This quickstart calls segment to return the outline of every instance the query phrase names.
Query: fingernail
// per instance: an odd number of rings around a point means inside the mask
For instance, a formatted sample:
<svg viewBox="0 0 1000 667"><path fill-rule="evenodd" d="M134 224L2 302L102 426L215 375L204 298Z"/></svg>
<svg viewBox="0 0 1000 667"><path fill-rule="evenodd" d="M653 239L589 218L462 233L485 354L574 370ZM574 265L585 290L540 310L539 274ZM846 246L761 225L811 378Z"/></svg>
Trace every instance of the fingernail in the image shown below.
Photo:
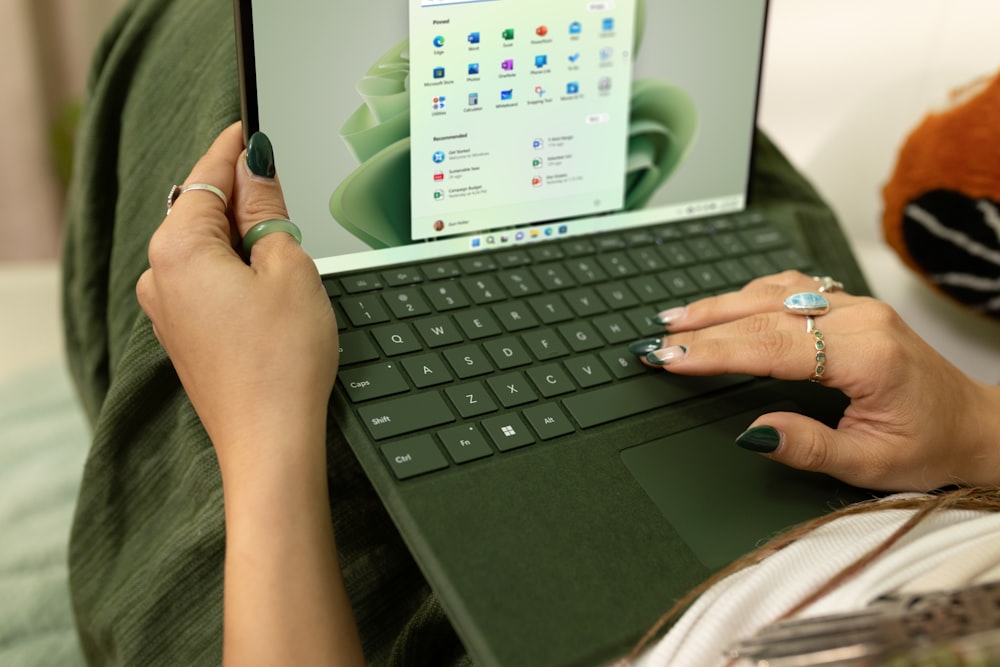
<svg viewBox="0 0 1000 667"><path fill-rule="evenodd" d="M676 307L658 313L653 319L662 325L667 326L677 323L682 320L686 313L686 307Z"/></svg>
<svg viewBox="0 0 1000 667"><path fill-rule="evenodd" d="M657 338L646 338L635 341L629 344L628 349L631 354L636 355L645 355L660 348L662 344L662 338L655 337Z"/></svg>
<svg viewBox="0 0 1000 667"><path fill-rule="evenodd" d="M248 167L252 173L258 176L273 179L276 172L272 145L268 137L262 132L256 132L250 138L247 145L246 158Z"/></svg>
<svg viewBox="0 0 1000 667"><path fill-rule="evenodd" d="M736 444L741 447L750 451L761 453L772 453L779 447L781 440L781 435L777 430L769 426L757 426L749 429L736 438Z"/></svg>
<svg viewBox="0 0 1000 667"><path fill-rule="evenodd" d="M665 348L651 351L646 354L646 359L651 363L663 366L667 366L685 356L688 349L684 346L672 346Z"/></svg>

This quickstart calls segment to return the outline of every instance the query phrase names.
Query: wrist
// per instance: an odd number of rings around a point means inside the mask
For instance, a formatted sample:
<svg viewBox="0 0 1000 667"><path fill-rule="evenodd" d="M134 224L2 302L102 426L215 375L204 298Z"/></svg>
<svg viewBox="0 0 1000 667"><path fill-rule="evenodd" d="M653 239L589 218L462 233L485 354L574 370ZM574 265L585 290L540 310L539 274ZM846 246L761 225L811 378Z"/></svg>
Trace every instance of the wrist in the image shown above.
<svg viewBox="0 0 1000 667"><path fill-rule="evenodd" d="M974 398L970 405L974 407L967 411L968 419L968 448L963 456L962 467L965 474L958 477L960 482L969 485L1000 485L1000 386L974 381Z"/></svg>

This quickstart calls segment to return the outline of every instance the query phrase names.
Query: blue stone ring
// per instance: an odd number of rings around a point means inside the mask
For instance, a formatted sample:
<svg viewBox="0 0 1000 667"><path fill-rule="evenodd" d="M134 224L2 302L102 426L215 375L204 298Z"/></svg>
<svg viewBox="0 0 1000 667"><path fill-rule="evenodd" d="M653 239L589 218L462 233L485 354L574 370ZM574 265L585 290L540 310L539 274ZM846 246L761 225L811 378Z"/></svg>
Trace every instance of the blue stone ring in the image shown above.
<svg viewBox="0 0 1000 667"><path fill-rule="evenodd" d="M816 364L812 376L807 379L813 382L820 382L826 369L827 356L826 349L826 342L823 333L815 327L814 317L825 314L830 311L830 303L824 296L818 293L806 292L792 295L785 299L784 304L786 312L805 316L807 320L807 330L813 337Z"/></svg>
<svg viewBox="0 0 1000 667"><path fill-rule="evenodd" d="M821 294L813 292L804 292L791 295L784 300L784 307L787 312L794 314L806 316L817 316L825 314L830 311L830 303L828 299Z"/></svg>

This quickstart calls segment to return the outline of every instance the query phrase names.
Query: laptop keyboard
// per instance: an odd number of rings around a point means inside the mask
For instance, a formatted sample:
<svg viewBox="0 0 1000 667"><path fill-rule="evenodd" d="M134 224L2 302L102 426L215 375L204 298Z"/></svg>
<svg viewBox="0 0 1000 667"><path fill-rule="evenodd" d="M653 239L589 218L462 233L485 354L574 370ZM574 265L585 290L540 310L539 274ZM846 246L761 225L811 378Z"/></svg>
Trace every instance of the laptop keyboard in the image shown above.
<svg viewBox="0 0 1000 667"><path fill-rule="evenodd" d="M755 277L790 268L809 271L813 263L792 246L786 234L757 212L636 230L530 243L454 259L324 279L340 327L340 385L395 476L403 480L533 446L748 380L743 376L696 378L672 377L677 382L665 383L627 351L628 342L664 333L650 318L662 310L739 287Z"/></svg>

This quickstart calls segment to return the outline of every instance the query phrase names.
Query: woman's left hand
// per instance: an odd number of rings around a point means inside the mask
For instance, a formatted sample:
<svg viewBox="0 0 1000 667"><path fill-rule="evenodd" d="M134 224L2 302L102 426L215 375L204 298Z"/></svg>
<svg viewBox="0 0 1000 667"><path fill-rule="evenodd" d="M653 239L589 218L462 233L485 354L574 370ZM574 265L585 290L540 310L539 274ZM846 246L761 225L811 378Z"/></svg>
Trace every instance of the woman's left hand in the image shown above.
<svg viewBox="0 0 1000 667"><path fill-rule="evenodd" d="M251 443L265 442L260 429L280 435L289 425L324 419L338 364L339 349L335 317L317 271L309 256L288 233L275 233L262 237L253 247L248 263L236 249L243 235L261 220L289 217L275 172L270 142L262 135L252 138L248 159L244 158L241 126L237 123L223 132L193 169L184 184L205 183L216 186L230 202L228 208L214 192L193 189L180 196L149 243L150 266L137 283L137 296L216 447L223 467L232 455L241 456Z"/></svg>

